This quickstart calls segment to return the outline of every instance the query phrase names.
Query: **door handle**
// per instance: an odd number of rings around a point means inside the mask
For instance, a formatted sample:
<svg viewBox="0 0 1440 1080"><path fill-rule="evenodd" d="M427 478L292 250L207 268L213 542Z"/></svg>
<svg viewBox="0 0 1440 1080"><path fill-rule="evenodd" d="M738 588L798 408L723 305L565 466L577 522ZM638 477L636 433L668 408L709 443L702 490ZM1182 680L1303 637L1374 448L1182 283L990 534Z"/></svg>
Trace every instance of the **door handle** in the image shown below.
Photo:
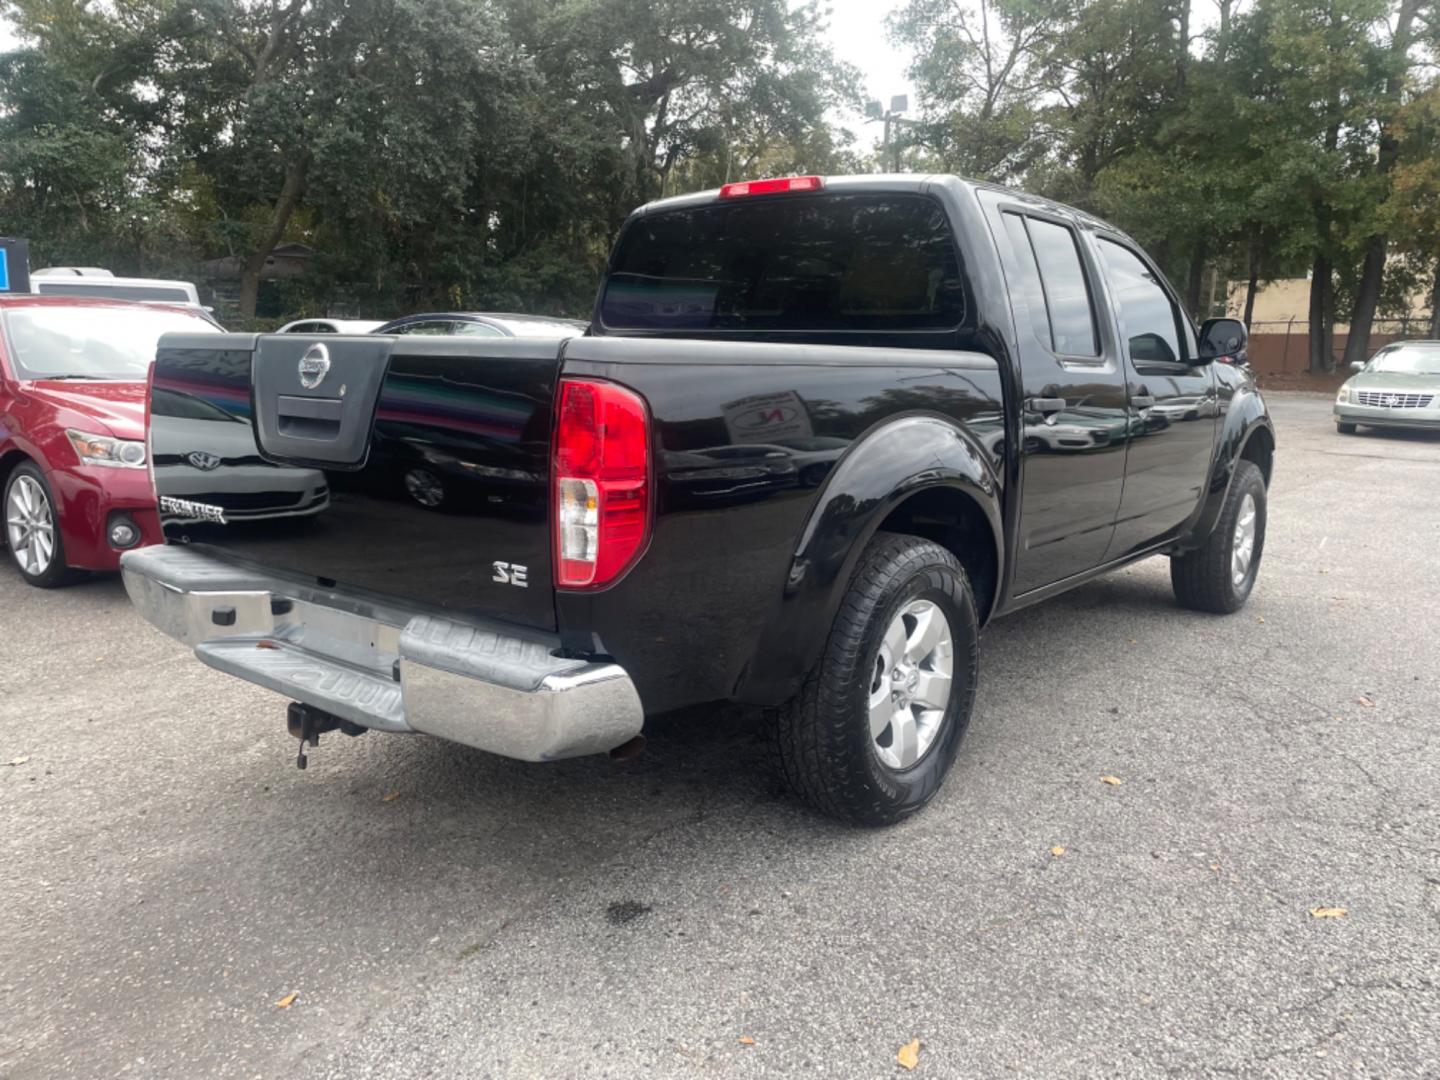
<svg viewBox="0 0 1440 1080"><path fill-rule="evenodd" d="M1144 409L1152 407L1156 404L1156 400L1152 395L1138 394L1130 397L1131 405L1138 409Z"/></svg>
<svg viewBox="0 0 1440 1080"><path fill-rule="evenodd" d="M1028 411L1044 414L1058 413L1066 407L1067 399L1060 397L1037 397L1026 400L1026 407Z"/></svg>

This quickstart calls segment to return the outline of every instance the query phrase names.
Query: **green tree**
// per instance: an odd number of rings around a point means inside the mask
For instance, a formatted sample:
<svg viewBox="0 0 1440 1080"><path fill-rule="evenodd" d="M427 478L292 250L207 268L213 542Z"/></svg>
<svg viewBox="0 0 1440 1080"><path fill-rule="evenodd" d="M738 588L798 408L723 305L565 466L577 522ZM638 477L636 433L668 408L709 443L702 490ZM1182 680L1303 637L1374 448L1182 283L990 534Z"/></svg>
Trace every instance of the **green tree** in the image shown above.
<svg viewBox="0 0 1440 1080"><path fill-rule="evenodd" d="M1258 37L1256 94L1266 104L1267 129L1274 141L1274 160L1288 170L1310 209L1311 286L1309 308L1309 369L1330 370L1334 365L1333 344L1337 273L1350 265L1349 231L1367 201L1361 177L1372 147L1369 132L1377 94L1383 83L1375 32L1387 9L1387 0L1260 0L1244 28Z"/></svg>
<svg viewBox="0 0 1440 1080"><path fill-rule="evenodd" d="M1433 7L1427 0L1400 0L1388 46L1382 55L1384 83L1375 99L1373 116L1369 118L1375 129L1375 152L1369 172L1373 194L1366 204L1371 207L1383 205L1393 185L1393 173L1401 153L1400 132L1397 126L1398 114L1412 85L1412 72L1419 59L1416 30L1417 16ZM1380 217L1376 215L1368 223L1372 229L1365 238L1361 274L1355 293L1344 357L1346 363L1363 360L1369 356L1369 338L1381 292L1390 245Z"/></svg>
<svg viewBox="0 0 1440 1080"><path fill-rule="evenodd" d="M266 258L291 227L308 195L312 207L383 205L389 218L411 222L454 200L467 181L476 142L505 89L496 65L497 30L487 8L460 0L184 0L162 13L154 32L166 59L153 76L167 109L162 121L171 165L193 162L209 181L223 221L243 223L231 231L243 256L240 284L240 314L252 317Z"/></svg>
<svg viewBox="0 0 1440 1080"><path fill-rule="evenodd" d="M912 52L910 71L923 109L920 120L906 134L946 167L965 175L1005 182L1019 181L1051 149L1041 130L1037 106L1042 89L1042 58L1047 55L1062 24L1057 13L1046 6L1018 0L913 0L888 17L891 38Z"/></svg>
<svg viewBox="0 0 1440 1080"><path fill-rule="evenodd" d="M1378 215L1387 234L1397 238L1399 251L1430 281L1428 338L1440 339L1440 84L1433 84L1399 111L1395 119L1395 133L1400 149L1393 169L1390 195Z"/></svg>

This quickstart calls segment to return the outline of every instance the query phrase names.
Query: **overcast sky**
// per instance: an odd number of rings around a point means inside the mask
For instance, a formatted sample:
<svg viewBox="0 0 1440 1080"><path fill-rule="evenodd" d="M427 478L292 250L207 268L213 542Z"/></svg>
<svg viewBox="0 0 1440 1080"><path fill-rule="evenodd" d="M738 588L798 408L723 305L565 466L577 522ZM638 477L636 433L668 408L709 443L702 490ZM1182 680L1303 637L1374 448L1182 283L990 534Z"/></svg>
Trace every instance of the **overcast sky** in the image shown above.
<svg viewBox="0 0 1440 1080"><path fill-rule="evenodd" d="M895 50L888 40L885 25L886 16L899 5L900 0L835 0L830 17L830 37L838 58L849 62L859 68L864 77L867 98L876 99L887 105L894 94L914 94L905 72L908 58ZM856 133L862 143L870 141L863 130Z"/></svg>

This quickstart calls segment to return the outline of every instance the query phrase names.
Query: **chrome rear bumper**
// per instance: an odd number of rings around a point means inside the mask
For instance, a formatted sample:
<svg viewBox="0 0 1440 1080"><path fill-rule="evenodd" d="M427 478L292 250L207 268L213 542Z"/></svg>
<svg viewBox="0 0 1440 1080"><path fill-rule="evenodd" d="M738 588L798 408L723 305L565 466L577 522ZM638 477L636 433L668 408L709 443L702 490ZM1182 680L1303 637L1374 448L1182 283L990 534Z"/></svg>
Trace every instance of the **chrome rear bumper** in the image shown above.
<svg viewBox="0 0 1440 1080"><path fill-rule="evenodd" d="M174 545L127 551L121 560L124 584L135 608L154 626L190 647L203 663L368 728L394 732L419 731L520 760L540 761L607 752L640 734L644 710L630 677L619 665L557 656L558 638L497 623L462 621L401 606L391 599L356 590L333 588L230 560L198 547Z"/></svg>

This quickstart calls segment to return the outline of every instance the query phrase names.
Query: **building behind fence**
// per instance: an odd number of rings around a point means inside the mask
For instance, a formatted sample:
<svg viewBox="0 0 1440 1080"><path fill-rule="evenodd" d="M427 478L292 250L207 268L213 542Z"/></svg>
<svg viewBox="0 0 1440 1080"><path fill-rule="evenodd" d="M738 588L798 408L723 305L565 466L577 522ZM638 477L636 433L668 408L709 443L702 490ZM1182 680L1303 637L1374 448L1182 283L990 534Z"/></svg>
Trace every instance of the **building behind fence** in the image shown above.
<svg viewBox="0 0 1440 1080"><path fill-rule="evenodd" d="M1309 368L1308 314L1310 283L1308 277L1268 281L1256 292L1248 349L1250 365L1257 374L1281 375L1303 373ZM1392 341L1429 336L1430 314L1427 309L1430 297L1428 289L1416 291L1409 301L1410 314L1402 317L1375 320L1369 340L1367 357ZM1243 317L1246 283L1235 280L1227 288L1227 313L1236 318ZM1337 366L1343 356L1348 336L1348 326L1340 322L1334 328L1333 353Z"/></svg>
<svg viewBox="0 0 1440 1080"><path fill-rule="evenodd" d="M1248 352L1251 368L1258 374L1298 374L1308 370L1308 320L1302 316L1285 320L1254 321L1251 325ZM1429 317L1417 315L1398 319L1377 319L1372 328L1367 355L1371 355L1392 341L1428 336ZM1333 342L1333 353L1337 366L1343 356L1349 332L1337 328Z"/></svg>

